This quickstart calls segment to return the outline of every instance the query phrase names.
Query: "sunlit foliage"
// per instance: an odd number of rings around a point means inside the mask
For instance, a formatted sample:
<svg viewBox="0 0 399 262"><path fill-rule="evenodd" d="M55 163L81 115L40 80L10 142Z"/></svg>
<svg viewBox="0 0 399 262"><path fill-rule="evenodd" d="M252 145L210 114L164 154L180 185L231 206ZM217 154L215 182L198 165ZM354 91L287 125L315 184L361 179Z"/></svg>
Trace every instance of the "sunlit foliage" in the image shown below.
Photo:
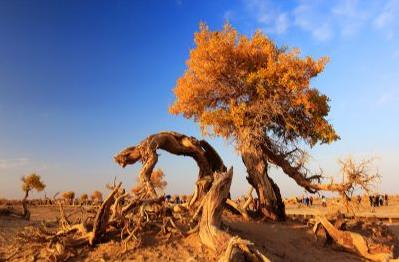
<svg viewBox="0 0 399 262"><path fill-rule="evenodd" d="M155 169L151 174L150 181L152 182L154 189L160 191L164 190L167 185L167 183L164 179L165 177L164 172L160 169ZM141 183L140 178L138 178L137 184L138 185L132 188L132 192L136 194L140 191L142 186Z"/></svg>
<svg viewBox="0 0 399 262"><path fill-rule="evenodd" d="M80 201L84 203L88 201L88 199L89 199L87 194L85 193L80 196Z"/></svg>
<svg viewBox="0 0 399 262"><path fill-rule="evenodd" d="M103 200L103 196L101 192L97 190L93 192L91 196L91 200L94 201L102 202L101 201Z"/></svg>
<svg viewBox="0 0 399 262"><path fill-rule="evenodd" d="M41 179L41 177L35 173L32 173L32 174L22 177L22 182L23 182L22 186L22 190L27 194L32 190L34 189L39 192L43 191L44 190L46 186Z"/></svg>
<svg viewBox="0 0 399 262"><path fill-rule="evenodd" d="M339 138L335 131L326 118L329 112L328 97L322 94L315 88L311 87L311 80L323 71L329 58L325 57L315 60L310 57L301 57L299 49L280 48L270 39L259 30L250 37L240 34L230 25L226 24L222 31L211 31L205 24L201 24L199 31L195 35L195 47L191 50L184 75L179 78L174 89L176 99L169 109L172 114L181 114L187 118L191 118L198 122L204 134L212 134L235 139L240 147L251 141L259 141L266 138L281 146L302 141L312 146L319 142L324 143L330 143Z"/></svg>
<svg viewBox="0 0 399 262"><path fill-rule="evenodd" d="M69 192L65 192L62 194L62 198L66 200L71 202L73 201L75 197L75 193L72 191L67 191Z"/></svg>

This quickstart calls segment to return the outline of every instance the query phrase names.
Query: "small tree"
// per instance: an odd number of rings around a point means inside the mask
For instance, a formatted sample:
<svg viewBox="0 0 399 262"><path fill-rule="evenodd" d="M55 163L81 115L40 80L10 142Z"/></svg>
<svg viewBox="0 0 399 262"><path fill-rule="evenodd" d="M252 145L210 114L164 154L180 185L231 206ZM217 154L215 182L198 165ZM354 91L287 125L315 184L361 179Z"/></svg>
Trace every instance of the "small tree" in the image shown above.
<svg viewBox="0 0 399 262"><path fill-rule="evenodd" d="M24 218L29 220L30 216L30 213L27 207L27 199L31 190L35 189L38 193L44 190L46 186L41 180L41 177L35 173L32 173L32 174L22 177L22 189L24 193L25 191L25 195L22 201L23 206L24 210L23 216Z"/></svg>
<svg viewBox="0 0 399 262"><path fill-rule="evenodd" d="M353 213L350 215L356 215L355 211L356 207L355 205L356 201L352 201L353 193L364 193L368 195L372 194L375 190L378 182L380 182L381 177L377 169L373 166L374 158L367 158L356 161L351 157L347 157L349 158L338 160L341 167L342 182L338 184L333 182L333 178L331 178L331 183L321 184L318 185L320 190L333 191L337 192L340 196L340 205L345 208L347 213Z"/></svg>
<svg viewBox="0 0 399 262"><path fill-rule="evenodd" d="M103 197L101 192L97 190L93 192L91 196L91 198L93 202L97 202L98 203L103 201Z"/></svg>
<svg viewBox="0 0 399 262"><path fill-rule="evenodd" d="M163 191L167 185L167 183L164 179L165 177L164 172L160 169L155 169L151 174L150 180L155 190L159 191ZM137 195L140 195L142 190L143 189L142 184L143 181L140 181L140 177L138 177L137 180L138 184L134 187L132 188L132 192Z"/></svg>
<svg viewBox="0 0 399 262"><path fill-rule="evenodd" d="M75 193L72 191L67 191L69 192L64 192L62 195L62 197L65 201L66 202L71 205L73 204L73 201L75 197Z"/></svg>
<svg viewBox="0 0 399 262"><path fill-rule="evenodd" d="M85 204L83 205L87 204L88 198L89 200L88 194L85 193L80 196L80 200L81 204Z"/></svg>

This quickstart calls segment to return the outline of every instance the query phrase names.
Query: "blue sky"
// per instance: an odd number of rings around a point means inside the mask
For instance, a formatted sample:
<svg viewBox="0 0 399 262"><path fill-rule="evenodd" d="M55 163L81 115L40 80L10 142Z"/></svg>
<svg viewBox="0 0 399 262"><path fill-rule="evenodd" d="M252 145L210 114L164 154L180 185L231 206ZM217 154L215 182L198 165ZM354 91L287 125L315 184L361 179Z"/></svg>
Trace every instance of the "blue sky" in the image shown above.
<svg viewBox="0 0 399 262"><path fill-rule="evenodd" d="M184 71L189 49L193 47L193 34L202 20L213 29L220 29L225 21L230 21L240 32L250 35L257 29L261 29L279 44L301 48L303 55L318 57L328 55L331 60L325 71L312 84L331 98L331 112L329 117L342 139L331 145L317 146L310 151L312 156L310 167L323 168L328 175L338 175L339 169L336 159L351 155L357 158L367 156L379 157L375 164L383 177L379 190L390 193L398 191L397 163L399 155L399 143L396 138L399 133L399 19L399 0L376 1L297 1L200 1L161 1L4 1L0 3L0 197L21 198L20 177L33 171L38 172L48 185L46 191L49 196L58 191L75 190L78 194L99 189L106 193L104 185L112 181L115 176L130 188L135 181L140 165L123 170L113 163L112 156L126 146L135 144L148 135L163 130L173 130L200 137L197 125L189 120L169 115L168 107L174 99L172 89L177 79ZM166 172L169 192L188 193L192 191L197 172L195 164L191 159L178 157L162 152L158 166ZM231 145L219 139L210 139L228 165L233 165L235 173L232 190L235 195L246 191L245 169ZM280 186L285 197L304 192L295 183L277 170L271 169L272 176Z"/></svg>

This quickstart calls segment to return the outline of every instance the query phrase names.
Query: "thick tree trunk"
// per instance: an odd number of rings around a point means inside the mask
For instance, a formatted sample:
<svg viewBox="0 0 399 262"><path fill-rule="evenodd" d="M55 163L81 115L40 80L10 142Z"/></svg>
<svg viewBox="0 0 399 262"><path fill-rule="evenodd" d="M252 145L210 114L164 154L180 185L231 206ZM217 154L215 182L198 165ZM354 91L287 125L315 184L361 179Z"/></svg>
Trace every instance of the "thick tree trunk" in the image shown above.
<svg viewBox="0 0 399 262"><path fill-rule="evenodd" d="M257 193L259 200L259 212L264 216L275 221L284 221L286 218L285 210L285 206L282 200L281 196L280 191L276 183L268 176L267 171L267 163L265 159L258 153L250 152L242 154L242 158L245 165L247 169L248 174L247 179L250 184L254 187Z"/></svg>
<svg viewBox="0 0 399 262"><path fill-rule="evenodd" d="M264 256L254 245L252 242L237 236L234 237L222 229L222 214L225 202L228 198L234 169L230 168L229 171L221 173L215 173L215 178L214 182L204 198L202 209L202 215L199 224L199 235L202 243L219 254L225 253L220 257L220 261L224 262L237 261L269 262L269 259Z"/></svg>

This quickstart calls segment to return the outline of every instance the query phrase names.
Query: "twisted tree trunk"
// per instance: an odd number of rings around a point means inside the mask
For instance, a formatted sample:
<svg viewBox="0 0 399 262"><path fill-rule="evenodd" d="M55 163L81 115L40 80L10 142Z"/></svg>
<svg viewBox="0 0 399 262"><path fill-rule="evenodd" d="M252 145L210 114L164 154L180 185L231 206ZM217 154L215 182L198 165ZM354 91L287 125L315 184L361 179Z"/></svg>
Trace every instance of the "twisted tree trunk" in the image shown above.
<svg viewBox="0 0 399 262"><path fill-rule="evenodd" d="M27 200L29 193L29 191L25 191L25 195L22 201L23 211L22 217L27 220L30 220L30 212L28 208Z"/></svg>
<svg viewBox="0 0 399 262"><path fill-rule="evenodd" d="M203 200L202 213L201 219L199 223L199 235L202 243L219 254L225 253L221 257L219 261L262 261L264 262L269 261L264 255L257 250L253 243L237 236L234 237L222 229L222 214L226 200L228 199L233 174L233 170L231 167L227 172L219 173L215 173L215 179L210 190L208 192Z"/></svg>
<svg viewBox="0 0 399 262"><path fill-rule="evenodd" d="M286 218L285 210L285 206L282 200L281 196L280 191L277 185L268 175L267 171L268 164L264 157L263 157L261 153L254 150L249 151L242 154L242 158L245 166L246 166L248 175L247 178L248 182L254 187L257 193L259 200L259 212L265 217L275 221L284 221Z"/></svg>
<svg viewBox="0 0 399 262"><path fill-rule="evenodd" d="M222 160L213 147L204 140L197 140L196 138L187 136L176 132L168 131L170 132L162 132L151 135L135 146L129 147L122 151L115 157L115 161L123 167L127 165L136 163L139 159L143 162L143 166L140 172L140 178L150 198L156 197L155 191L151 183L150 178L154 168L158 160L157 150L162 149L172 154L192 157L197 163L199 170L195 192L190 202L190 206L196 206L200 201L212 185L213 177L213 173L217 171L221 172L227 170Z"/></svg>

